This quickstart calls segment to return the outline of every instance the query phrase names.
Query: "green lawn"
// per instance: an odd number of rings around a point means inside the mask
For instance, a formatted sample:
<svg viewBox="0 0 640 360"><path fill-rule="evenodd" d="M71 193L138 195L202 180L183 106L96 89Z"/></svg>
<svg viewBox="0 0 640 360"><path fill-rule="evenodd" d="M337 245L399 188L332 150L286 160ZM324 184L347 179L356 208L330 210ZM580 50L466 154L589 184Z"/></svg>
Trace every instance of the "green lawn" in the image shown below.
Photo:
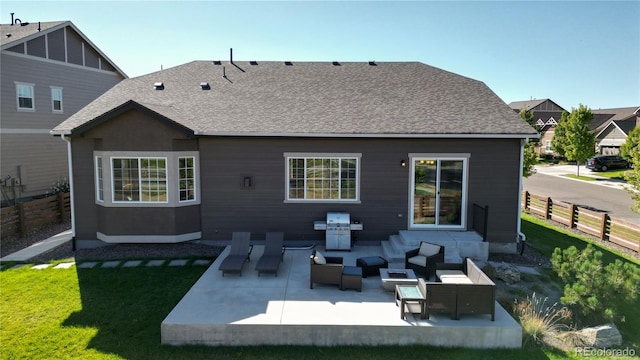
<svg viewBox="0 0 640 360"><path fill-rule="evenodd" d="M598 179L589 176L585 176L581 175L579 176L575 174L566 174L565 177L581 180L586 181L595 181Z"/></svg>
<svg viewBox="0 0 640 360"><path fill-rule="evenodd" d="M267 346L249 347L161 346L160 341L160 323L205 270L206 266L152 267L141 266L136 268L54 269L34 270L27 267L0 271L0 339L2 359L184 359L388 359L392 358L501 359L549 359L578 358L573 352L565 353L549 348L531 347L519 350L486 350L434 348L422 346L338 347ZM527 235L528 243L548 255L555 246L582 245L582 239L553 229L531 217L523 216L523 230ZM626 340L637 347L640 330L637 326L640 321L638 301L624 307L626 319L617 323ZM607 260L615 258L616 254L606 253Z"/></svg>
<svg viewBox="0 0 640 360"><path fill-rule="evenodd" d="M619 170L603 172L596 172L591 174L594 175L608 178L616 180L620 180L624 181L625 180L624 173L628 171L630 171L626 169L622 169L624 170Z"/></svg>

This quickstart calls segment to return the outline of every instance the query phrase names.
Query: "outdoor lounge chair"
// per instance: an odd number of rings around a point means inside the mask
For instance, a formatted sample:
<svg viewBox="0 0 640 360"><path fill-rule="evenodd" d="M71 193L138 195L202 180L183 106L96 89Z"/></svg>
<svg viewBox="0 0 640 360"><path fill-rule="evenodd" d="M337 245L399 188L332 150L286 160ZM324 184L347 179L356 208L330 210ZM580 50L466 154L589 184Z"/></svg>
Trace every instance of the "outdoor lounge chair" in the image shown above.
<svg viewBox="0 0 640 360"><path fill-rule="evenodd" d="M415 270L416 275L421 274L428 281L435 276L436 270L436 263L444 263L444 253L445 247L438 245L429 243L422 241L419 248L408 251L405 254L405 268Z"/></svg>
<svg viewBox="0 0 640 360"><path fill-rule="evenodd" d="M250 245L250 232L233 232L232 237L230 251L226 258L220 264L219 268L222 272L223 276L227 273L237 273L241 275L244 263L250 261L250 255L254 245Z"/></svg>
<svg viewBox="0 0 640 360"><path fill-rule="evenodd" d="M313 289L313 283L324 284L332 284L342 287L343 259L342 257L326 257L315 250L313 250L310 259L310 288Z"/></svg>
<svg viewBox="0 0 640 360"><path fill-rule="evenodd" d="M283 259L284 251L283 240L284 236L283 232L266 232L264 252L258 261L255 268L258 272L259 277L263 273L273 273L277 278L277 273L279 266Z"/></svg>

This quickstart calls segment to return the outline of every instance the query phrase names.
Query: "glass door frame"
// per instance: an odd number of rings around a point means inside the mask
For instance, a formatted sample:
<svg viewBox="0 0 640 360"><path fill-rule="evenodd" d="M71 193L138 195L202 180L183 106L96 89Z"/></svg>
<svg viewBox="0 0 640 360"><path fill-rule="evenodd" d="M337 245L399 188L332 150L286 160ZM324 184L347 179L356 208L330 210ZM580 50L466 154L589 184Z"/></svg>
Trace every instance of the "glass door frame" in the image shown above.
<svg viewBox="0 0 640 360"><path fill-rule="evenodd" d="M408 229L417 230L465 230L467 226L468 180L468 165L470 154L466 153L454 154L430 153L409 154L409 158L410 170L409 174L408 219ZM439 210L439 191L440 187L441 161L453 161L462 161L462 189L460 219L460 225L442 224L438 224ZM436 161L436 193L437 195L435 215L435 224L416 224L414 219L415 193L415 162L420 160L431 161Z"/></svg>

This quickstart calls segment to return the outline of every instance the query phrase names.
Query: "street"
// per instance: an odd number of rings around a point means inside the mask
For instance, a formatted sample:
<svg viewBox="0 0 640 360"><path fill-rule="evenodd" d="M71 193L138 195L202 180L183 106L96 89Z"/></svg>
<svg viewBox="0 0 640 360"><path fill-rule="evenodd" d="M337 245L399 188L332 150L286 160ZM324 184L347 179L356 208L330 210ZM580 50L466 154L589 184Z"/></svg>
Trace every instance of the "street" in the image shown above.
<svg viewBox="0 0 640 360"><path fill-rule="evenodd" d="M576 166L566 166L558 165L554 167L539 167L537 173L530 177L523 180L523 189L537 195L550 197L558 200L592 208L595 210L608 212L611 216L635 223L640 223L640 214L635 213L629 209L633 202L629 193L616 184L609 181L592 181L594 182L575 180L561 175L567 173L576 174ZM581 175L596 175L583 167L579 170Z"/></svg>

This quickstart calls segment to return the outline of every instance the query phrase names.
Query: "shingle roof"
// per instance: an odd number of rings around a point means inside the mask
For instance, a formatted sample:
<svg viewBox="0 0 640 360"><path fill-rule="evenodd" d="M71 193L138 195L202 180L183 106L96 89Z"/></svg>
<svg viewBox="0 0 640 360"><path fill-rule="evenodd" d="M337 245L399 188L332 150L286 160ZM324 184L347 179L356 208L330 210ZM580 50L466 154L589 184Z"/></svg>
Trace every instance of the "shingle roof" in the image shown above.
<svg viewBox="0 0 640 360"><path fill-rule="evenodd" d="M43 32L62 24L71 23L67 21L57 21L53 22L41 22L29 23L23 26L19 24L0 24L0 29L1 35L0 44L3 48L13 46L13 43L17 43L28 37L30 38L37 37L40 33L44 34Z"/></svg>
<svg viewBox="0 0 640 360"><path fill-rule="evenodd" d="M511 109L518 110L518 111L524 108L524 109L529 110L541 104L550 99L535 99L537 100L519 101L515 101L508 104Z"/></svg>
<svg viewBox="0 0 640 360"><path fill-rule="evenodd" d="M282 136L484 136L488 135L518 137L537 136L537 132L525 122L482 82L465 77L417 62L361 63L342 63L338 66L324 62L294 62L291 66L281 62L258 62L258 66L245 62L223 63L216 65L210 61L195 61L183 65L123 81L52 130L52 134L74 133L77 129L91 127L91 121L131 100L191 130L197 135ZM208 82L211 90L201 90L200 82ZM153 85L158 82L163 82L164 90L155 90Z"/></svg>
<svg viewBox="0 0 640 360"><path fill-rule="evenodd" d="M630 118L635 118L636 113L639 109L638 105L633 107L616 108L606 109L595 109L597 110L592 109L592 113L597 114L612 114L611 120L613 121L629 119Z"/></svg>
<svg viewBox="0 0 640 360"><path fill-rule="evenodd" d="M55 31L67 27L76 33L119 73L123 78L127 78L127 75L77 28L71 21L55 21L53 22L31 22L23 26L20 24L0 24L1 39L0 44L2 50L11 48L19 44Z"/></svg>

